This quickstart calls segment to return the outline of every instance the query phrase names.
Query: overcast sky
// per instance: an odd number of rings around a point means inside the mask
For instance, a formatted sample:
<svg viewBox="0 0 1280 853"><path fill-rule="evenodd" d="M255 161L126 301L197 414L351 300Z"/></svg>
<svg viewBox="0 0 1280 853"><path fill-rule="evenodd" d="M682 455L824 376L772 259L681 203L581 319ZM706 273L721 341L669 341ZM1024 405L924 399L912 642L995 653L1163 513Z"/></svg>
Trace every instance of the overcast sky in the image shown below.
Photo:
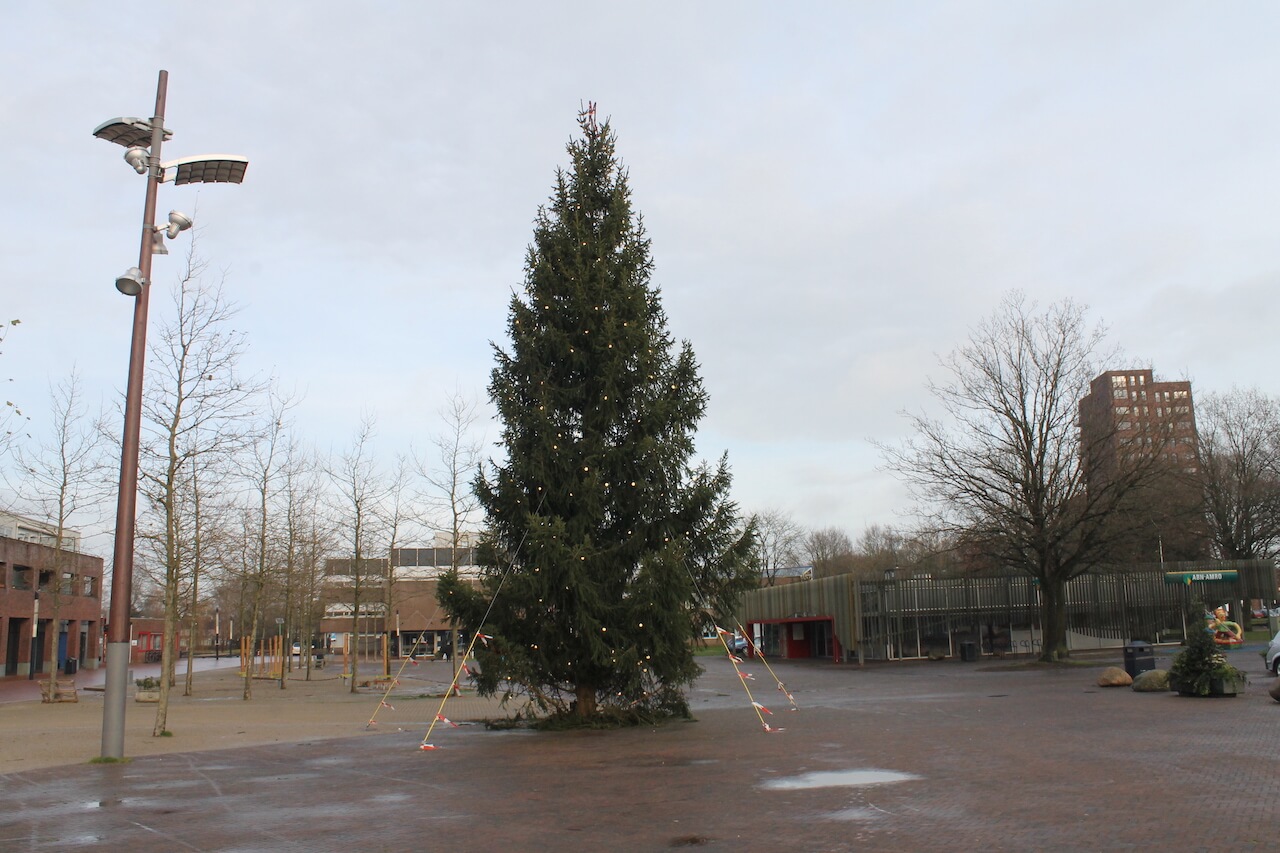
<svg viewBox="0 0 1280 853"><path fill-rule="evenodd" d="M166 159L209 153L245 154L251 161L243 186L162 187L158 218L175 208L196 216L200 251L236 303L251 345L246 366L301 392L297 428L322 450L343 448L364 411L377 415L381 454L426 448L453 390L482 399L539 206L547 199L581 102L593 99L615 127L637 210L644 216L672 333L693 343L711 401L698 446L709 459L727 451L743 509L781 508L807 527L839 527L855 538L868 523L898 523L910 504L870 441L897 441L906 427L900 411L925 406L924 384L945 354L1014 287L1045 303L1070 296L1088 305L1129 360L1169 379L1191 378L1196 394L1250 385L1275 395L1280 287L1280 111L1280 6L1270 2L912 2L380 3L274 1L197 4L6 3L0 38L0 252L6 272L0 314L23 321L4 344L0 376L42 430L49 385L78 365L93 403L114 401L125 387L132 303L112 287L115 276L136 262L144 182L92 129L110 117L152 115L158 69L169 71ZM153 280L167 289L178 279L187 235L155 262ZM170 307L164 292L152 295L152 329Z"/></svg>

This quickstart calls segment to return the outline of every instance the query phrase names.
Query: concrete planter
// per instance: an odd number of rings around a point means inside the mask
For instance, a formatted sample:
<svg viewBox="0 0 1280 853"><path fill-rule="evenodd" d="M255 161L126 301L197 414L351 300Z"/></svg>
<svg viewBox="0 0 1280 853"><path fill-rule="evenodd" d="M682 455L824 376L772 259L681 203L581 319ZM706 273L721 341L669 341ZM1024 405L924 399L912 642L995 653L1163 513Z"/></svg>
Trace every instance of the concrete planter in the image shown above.
<svg viewBox="0 0 1280 853"><path fill-rule="evenodd" d="M1203 694L1210 697L1217 696L1235 697L1244 683L1231 679L1214 679L1210 680L1210 688L1208 694ZM1190 685L1183 685L1176 677L1171 674L1169 680L1169 688L1184 696L1199 696Z"/></svg>
<svg viewBox="0 0 1280 853"><path fill-rule="evenodd" d="M1212 679L1210 683L1210 696L1236 696L1241 686L1240 682L1233 679Z"/></svg>

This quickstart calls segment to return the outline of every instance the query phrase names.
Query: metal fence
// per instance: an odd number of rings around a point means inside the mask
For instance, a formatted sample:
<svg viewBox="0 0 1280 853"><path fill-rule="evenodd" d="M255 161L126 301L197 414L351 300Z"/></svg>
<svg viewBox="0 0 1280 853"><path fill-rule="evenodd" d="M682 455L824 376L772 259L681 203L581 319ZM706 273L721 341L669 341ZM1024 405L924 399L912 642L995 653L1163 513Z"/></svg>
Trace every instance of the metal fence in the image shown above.
<svg viewBox="0 0 1280 853"><path fill-rule="evenodd" d="M1040 586L1027 575L997 577L861 581L859 587L862 651L868 659L901 659L955 655L959 643L972 642L987 654L1036 653L1040 648ZM1155 643L1183 641L1187 630L1185 613L1196 598L1209 607L1230 602L1232 613L1241 614L1250 599L1270 599L1276 595L1275 569L1271 563L1259 561L1205 562L1091 572L1067 582L1066 593L1067 640L1069 648L1118 647L1133 638ZM1179 577L1196 573L1230 579L1180 582Z"/></svg>
<svg viewBox="0 0 1280 853"><path fill-rule="evenodd" d="M1039 585L1025 574L992 577L928 578L858 580L846 575L757 590L745 596L738 617L743 623L782 623L827 618L845 656L881 660L958 656L965 642L986 654L1038 653L1041 639ZM1119 646L1134 638L1156 643L1182 641L1186 635L1185 612L1195 598L1210 607L1230 602L1232 613L1239 614L1251 599L1273 599L1277 593L1275 566L1266 561L1225 561L1205 563L1177 563L1090 572L1066 584L1068 646L1074 649ZM1197 578L1192 584L1178 581L1195 573Z"/></svg>

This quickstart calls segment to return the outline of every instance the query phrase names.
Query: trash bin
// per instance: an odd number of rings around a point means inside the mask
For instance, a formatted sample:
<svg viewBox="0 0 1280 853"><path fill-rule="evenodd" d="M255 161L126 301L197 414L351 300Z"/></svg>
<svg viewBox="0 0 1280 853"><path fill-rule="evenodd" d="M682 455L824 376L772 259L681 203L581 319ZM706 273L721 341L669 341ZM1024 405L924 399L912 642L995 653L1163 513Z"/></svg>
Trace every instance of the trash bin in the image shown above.
<svg viewBox="0 0 1280 853"><path fill-rule="evenodd" d="M972 641L962 641L959 647L961 660L967 662L973 662L978 660L978 647L976 642Z"/></svg>
<svg viewBox="0 0 1280 853"><path fill-rule="evenodd" d="M1155 669L1154 652L1151 644L1141 640L1132 640L1123 647L1124 669L1129 676L1135 677L1141 673Z"/></svg>
<svg viewBox="0 0 1280 853"><path fill-rule="evenodd" d="M67 658L64 663L64 673L67 675L76 675L78 668L78 660L74 658Z"/></svg>

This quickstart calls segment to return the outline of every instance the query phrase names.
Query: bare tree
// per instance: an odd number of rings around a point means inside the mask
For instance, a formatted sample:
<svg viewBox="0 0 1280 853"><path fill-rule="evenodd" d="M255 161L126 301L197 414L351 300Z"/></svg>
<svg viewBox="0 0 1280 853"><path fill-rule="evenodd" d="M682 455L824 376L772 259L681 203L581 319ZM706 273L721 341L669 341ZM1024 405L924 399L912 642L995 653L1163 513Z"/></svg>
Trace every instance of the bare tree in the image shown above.
<svg viewBox="0 0 1280 853"><path fill-rule="evenodd" d="M307 528L301 508L306 496L305 480L307 455L302 452L296 438L291 437L284 447L284 459L281 469L279 514L283 514L283 565L279 580L286 639L298 638L300 667L305 663L309 680L310 672L310 631L313 625L307 592L305 557L306 552ZM285 659L284 668L292 672L293 659L291 654Z"/></svg>
<svg viewBox="0 0 1280 853"><path fill-rule="evenodd" d="M947 576L956 574L960 567L959 553L960 543L954 533L942 532L927 528L915 527L903 532L902 548L899 554L899 566L908 566L913 575L926 574L936 576Z"/></svg>
<svg viewBox="0 0 1280 853"><path fill-rule="evenodd" d="M329 466L328 474L338 492L336 499L340 537L345 540L350 558L344 575L339 582L351 610L353 649L350 676L351 692L356 692L358 685L358 664L360 653L360 625L361 609L368 587L380 583L382 560L369 558L370 547L377 539L377 529L383 494L382 478L373 458L373 440L375 433L375 419L367 414L361 420L349 448Z"/></svg>
<svg viewBox="0 0 1280 853"><path fill-rule="evenodd" d="M185 532L181 546L190 566L190 582L187 586L187 607L188 633L194 647L197 638L201 635L202 617L207 618L209 604L217 606L219 588L224 584L228 568L233 562L229 555L229 529L236 509L228 494L233 487L234 476L224 459L208 459L197 456L191 459L186 492L181 496L183 509L179 513ZM194 694L194 655L188 655L185 671L184 696Z"/></svg>
<svg viewBox="0 0 1280 853"><path fill-rule="evenodd" d="M853 568L854 549L848 534L834 526L808 532L804 540L804 548L808 561L812 564L815 577L826 577L850 572Z"/></svg>
<svg viewBox="0 0 1280 853"><path fill-rule="evenodd" d="M188 253L184 275L172 292L174 314L153 339L143 399L142 438L140 452L140 489L150 510L148 538L155 544L163 579L165 621L160 697L153 734L160 737L166 730L169 690L175 674L174 641L191 585L199 585L191 558L194 530L191 472L244 446L248 419L262 384L242 377L238 367L246 346L244 334L229 328L236 309L224 299L220 285L211 287L202 281L206 265L195 256L194 248Z"/></svg>
<svg viewBox="0 0 1280 853"><path fill-rule="evenodd" d="M385 538L387 559L386 575L383 591L384 631L388 635L383 647L383 663L384 675L390 675L390 633L392 624L390 620L398 603L396 585L396 550L402 546L401 537L406 534L406 528L416 515L406 503L409 494L410 466L408 459L398 454L389 480L384 491L381 526ZM397 634L396 643L401 638Z"/></svg>
<svg viewBox="0 0 1280 853"><path fill-rule="evenodd" d="M83 404L79 375L74 370L67 378L50 388L50 409L49 430L31 451L19 446L15 453L19 481L13 488L34 513L54 526L54 552L53 581L47 589L50 622L57 627L63 594L69 593L64 584L72 561L68 551L68 529L74 517L88 522L97 517L105 490L104 479L107 469L103 453L104 445L99 416L92 419Z"/></svg>
<svg viewBox="0 0 1280 853"><path fill-rule="evenodd" d="M304 452L294 443L289 446L289 457L284 468L283 493L286 510L286 540L288 575L286 600L290 602L290 623L296 627L306 652L303 662L306 680L311 680L312 666L311 643L319 627L322 607L322 567L325 556L334 550L332 527L325 520L321 505L323 489L318 479L320 467L313 453Z"/></svg>
<svg viewBox="0 0 1280 853"><path fill-rule="evenodd" d="M1129 445L1113 472L1086 487L1083 459L1096 457L1095 450L1081 447L1077 406L1099 369L1104 328L1087 324L1085 308L1067 299L1040 311L1019 292L1006 297L994 314L971 332L970 339L941 362L949 378L928 388L945 413L942 419L907 414L916 435L898 448L881 447L891 468L913 488L931 528L959 536L993 563L1022 571L1039 580L1044 635L1043 660L1055 660L1066 655L1066 582L1105 561L1137 522L1129 501L1158 471L1159 447L1148 442Z"/></svg>
<svg viewBox="0 0 1280 853"><path fill-rule="evenodd" d="M955 570L957 543L954 536L925 528L903 527L891 525L869 524L858 538L854 546L853 573L869 579L882 579L891 571L896 577L908 577L924 575L947 575Z"/></svg>
<svg viewBox="0 0 1280 853"><path fill-rule="evenodd" d="M451 552L450 569L455 572L459 569L459 557L464 540L464 530L470 525L480 506L470 482L479 474L482 441L474 436L474 428L479 418L478 404L455 391L439 412L444 428L431 440L439 454L439 462L434 469L415 453L414 458L420 474L434 491L430 494L429 505L444 513ZM451 631L453 671L456 676L459 665L459 636L456 628Z"/></svg>
<svg viewBox="0 0 1280 853"><path fill-rule="evenodd" d="M869 524L855 543L854 550L853 571L858 575L871 578L883 577L885 572L897 570L906 561L908 546L906 534L891 525Z"/></svg>
<svg viewBox="0 0 1280 853"><path fill-rule="evenodd" d="M1213 550L1222 559L1271 559L1280 554L1280 399L1262 394L1257 389L1233 390L1229 393L1206 395L1197 408L1199 429L1197 479L1203 499L1203 506Z"/></svg>
<svg viewBox="0 0 1280 853"><path fill-rule="evenodd" d="M243 517L253 528L246 533L249 559L244 566L248 573L245 579L245 588L250 596L248 633L251 649L266 639L259 632L270 590L279 580L280 568L275 558L281 550L275 532L281 526L274 517L276 490L288 458L287 418L294 401L273 386L267 392L267 409L254 431L253 439L244 456L242 475L248 483L251 505L246 507ZM242 697L247 700L252 698L252 672L245 670ZM293 555L293 550L287 547L282 555L286 560ZM283 661L279 687L284 690Z"/></svg>
<svg viewBox="0 0 1280 853"><path fill-rule="evenodd" d="M766 586L773 586L781 569L792 567L799 563L804 533L803 529L787 512L774 508L757 514L755 518L756 526L755 555L762 580Z"/></svg>
<svg viewBox="0 0 1280 853"><path fill-rule="evenodd" d="M470 484L478 472L481 458L482 441L473 434L479 416L478 404L456 391L439 411L443 429L431 439L438 453L438 463L433 467L421 456L414 454L414 461L419 473L431 488L428 500L433 508L442 511L446 519L445 529L456 554L466 527L471 524L479 505Z"/></svg>

